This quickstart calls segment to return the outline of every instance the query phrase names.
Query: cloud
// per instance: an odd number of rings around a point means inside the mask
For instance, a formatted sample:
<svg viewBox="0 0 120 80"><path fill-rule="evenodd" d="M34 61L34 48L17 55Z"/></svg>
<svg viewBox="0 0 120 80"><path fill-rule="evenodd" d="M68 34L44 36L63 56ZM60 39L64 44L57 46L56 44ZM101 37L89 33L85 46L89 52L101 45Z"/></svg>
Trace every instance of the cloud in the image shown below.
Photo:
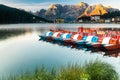
<svg viewBox="0 0 120 80"><path fill-rule="evenodd" d="M19 3L15 1L17 0L12 0L12 3L11 0L0 0L0 3L4 4L4 5L16 8L23 9L27 11L34 11L32 12L39 11L41 9L48 9L51 3L52 4L56 4L57 3L58 5L58 2L43 2L35 3L37 2L32 3L26 2L28 3L23 2L25 3L21 2L19 2ZM62 2L59 4L66 4L66 2ZM18 0L18 1L19 1L20 0Z"/></svg>
<svg viewBox="0 0 120 80"><path fill-rule="evenodd" d="M44 3L35 3L31 4L25 3L5 3L3 4L8 6L17 8L22 9L29 11L34 11L32 12L38 11L43 8L46 9L49 7L50 3L46 3L48 2Z"/></svg>
<svg viewBox="0 0 120 80"><path fill-rule="evenodd" d="M53 2L57 0L52 1L44 0L41 1L41 0L32 1L34 0L27 1L29 0L20 0L22 1L18 0L0 0L0 4L4 4L4 5L16 8L23 9L29 11L34 11L32 12L39 11L41 9L48 9L51 3L53 4L58 3L60 2L59 1L55 2ZM59 3L61 4L66 3L64 2Z"/></svg>
<svg viewBox="0 0 120 80"><path fill-rule="evenodd" d="M36 1L32 0L0 0L0 4L4 4L4 5L16 8L23 9L29 11L34 11L32 12L38 11L43 8L46 9L49 7L50 3L51 2L43 2L45 0L42 0L42 1L41 3L41 0L35 0Z"/></svg>
<svg viewBox="0 0 120 80"><path fill-rule="evenodd" d="M76 4L77 2L77 4L82 1L84 0L79 1L77 0L0 0L0 4L2 4L13 7L23 9L29 11L30 11L30 10L34 12L37 11L38 11L43 8L47 9L51 3L53 4L58 3L56 4L61 4L65 5L68 4L66 5ZM99 3L98 0L90 1L91 0L86 0L86 3L91 4L101 3L106 5L107 6L108 5L114 8L116 8L120 9L120 6L118 4L117 2L116 4L117 0L114 0L114 3L113 0L112 0L108 2L107 0L105 1L104 2L99 0Z"/></svg>

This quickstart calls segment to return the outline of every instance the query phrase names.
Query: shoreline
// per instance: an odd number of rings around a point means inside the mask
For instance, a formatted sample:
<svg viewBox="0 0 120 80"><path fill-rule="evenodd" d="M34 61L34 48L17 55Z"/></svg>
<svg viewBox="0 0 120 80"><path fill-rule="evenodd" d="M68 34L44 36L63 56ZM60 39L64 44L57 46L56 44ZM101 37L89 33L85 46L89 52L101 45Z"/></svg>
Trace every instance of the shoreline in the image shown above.
<svg viewBox="0 0 120 80"><path fill-rule="evenodd" d="M0 25L13 24L120 24L120 22L118 23L111 22L109 23L105 23L93 22L75 22L77 23L73 22L69 22L71 23L67 22L65 23L8 23L0 24Z"/></svg>

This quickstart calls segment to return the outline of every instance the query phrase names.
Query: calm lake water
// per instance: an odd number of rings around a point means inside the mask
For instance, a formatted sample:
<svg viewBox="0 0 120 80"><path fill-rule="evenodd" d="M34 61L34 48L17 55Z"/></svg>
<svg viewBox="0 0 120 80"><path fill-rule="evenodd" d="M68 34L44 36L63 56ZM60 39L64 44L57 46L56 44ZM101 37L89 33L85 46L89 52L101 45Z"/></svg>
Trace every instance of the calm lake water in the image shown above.
<svg viewBox="0 0 120 80"><path fill-rule="evenodd" d="M18 74L23 72L27 70L33 70L37 67L36 66L44 65L47 69L49 69L53 67L59 68L60 66L64 66L68 64L69 63L76 63L83 64L87 61L99 59L108 63L112 64L119 73L120 73L120 57L115 58L113 57L106 57L100 54L96 53L85 52L80 50L67 48L67 47L60 46L53 44L45 42L39 41L39 37L38 35L42 34L50 29L63 28L61 29L77 30L77 29L79 26L90 27L113 27L120 28L120 25L118 24L11 24L7 25L0 25L0 75L9 75L10 73L14 74Z"/></svg>

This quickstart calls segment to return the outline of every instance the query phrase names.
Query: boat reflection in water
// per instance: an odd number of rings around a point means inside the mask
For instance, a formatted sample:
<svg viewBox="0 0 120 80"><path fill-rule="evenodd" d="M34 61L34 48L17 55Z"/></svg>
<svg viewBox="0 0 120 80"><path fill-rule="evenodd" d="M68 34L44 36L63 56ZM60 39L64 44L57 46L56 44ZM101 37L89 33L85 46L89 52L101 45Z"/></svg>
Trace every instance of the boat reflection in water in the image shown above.
<svg viewBox="0 0 120 80"><path fill-rule="evenodd" d="M73 31L58 29L59 30L51 30L47 32L43 35L41 35L39 36L41 41L49 42L53 44L57 44L61 46L66 46L72 49L73 48L80 50L88 51L95 52L101 53L102 52L104 56L109 56L116 57L120 56L120 33L119 29L111 28L85 28L82 27L78 28L78 31L76 31L73 32Z"/></svg>

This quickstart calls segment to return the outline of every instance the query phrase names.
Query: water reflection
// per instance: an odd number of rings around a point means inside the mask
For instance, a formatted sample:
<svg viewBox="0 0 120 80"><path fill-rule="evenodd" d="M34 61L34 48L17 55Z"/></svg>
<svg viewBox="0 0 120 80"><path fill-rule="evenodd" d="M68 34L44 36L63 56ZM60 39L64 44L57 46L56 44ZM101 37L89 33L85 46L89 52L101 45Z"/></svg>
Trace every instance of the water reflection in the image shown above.
<svg viewBox="0 0 120 80"><path fill-rule="evenodd" d="M28 28L4 28L0 29L0 41L1 41L11 38L23 35L28 35L29 33L29 35L33 33L33 32L37 32L37 33L41 34L49 30L50 29L44 28L30 28L26 27Z"/></svg>
<svg viewBox="0 0 120 80"><path fill-rule="evenodd" d="M97 48L90 46L85 45L87 44L83 44L79 45L72 41L71 40L65 41L61 40L63 41L59 40L59 42L57 39L57 42L54 38L48 37L50 38L45 38L47 39L43 38L39 39L40 41L47 42L51 44L55 44L53 45L57 44L59 46L66 46L68 48L75 49L82 50L86 52L86 51L90 51L90 53L95 53L93 52L97 53L95 52L102 54L104 55L102 56L116 57L120 56L120 50L115 50L111 51L107 50L105 52L105 47L100 48L102 47ZM104 49L103 50L103 48L104 48ZM101 51L103 52L100 52Z"/></svg>
<svg viewBox="0 0 120 80"><path fill-rule="evenodd" d="M74 31L74 32L70 29L64 30L66 29L53 29L47 32L46 35L40 35L41 40L44 41L52 43L51 42L54 44L58 44L70 47L71 48L81 49L84 50L93 52L97 52L101 51L105 53L104 55L107 55L116 57L120 56L120 52L119 47L120 49L120 43L119 45L120 41L119 39L120 35L120 28L92 28L78 27L78 29L76 28L77 31ZM80 41L81 39L82 41L82 36L84 40L84 37L88 37L86 36L90 37L88 39L88 41L94 43L98 43L96 44L84 43L84 45L81 41L80 43L82 43L82 45L80 44L79 46L76 41ZM63 40L63 35L64 37L65 40ZM102 41L102 43L101 43L98 41ZM75 41L73 40L77 40Z"/></svg>
<svg viewBox="0 0 120 80"><path fill-rule="evenodd" d="M46 32L51 29L57 29L55 30L62 29L66 29L72 31L78 31L77 27L78 27L80 26L74 27L56 27L54 26L50 27L46 26L48 27L43 27L29 28L31 27L23 28L1 28L0 31L0 40L4 40L9 38L21 35L23 35L31 33L34 31L38 32L40 34L44 34L42 33ZM107 30L120 31L120 28L108 28L110 27L106 28L102 27L103 28L99 27L101 28L97 27L95 28L98 30L103 30L103 31ZM90 29L89 27L88 29Z"/></svg>
<svg viewBox="0 0 120 80"><path fill-rule="evenodd" d="M0 29L0 40L2 40L9 39L9 38L17 36L22 35L30 31L22 29Z"/></svg>
<svg viewBox="0 0 120 80"><path fill-rule="evenodd" d="M57 43L57 46L56 43L53 41L47 41L47 43L43 41L39 41L39 35L44 33L51 29L65 29L73 31L77 31L77 26L78 28L80 24L41 24L20 24L18 25L6 25L6 27L4 28L0 28L0 75L6 75L10 73L19 73L27 70L31 70L31 71L35 69L36 65L40 65L44 64L47 69L49 69L52 67L58 67L63 66L70 62L72 63L76 63L84 64L85 61L94 60L97 58L98 58L103 61L105 61L115 66L116 69L119 73L120 71L119 67L120 65L120 61L118 57L117 58L111 57L104 57L100 54L89 54L89 52L85 52L82 50L78 50L81 48L76 48L76 46L72 46L65 43L61 44L62 43ZM86 25L84 26L90 26L88 25L90 24ZM54 26L52 27L47 27L49 26ZM103 26L102 24L101 26ZM59 45L61 46L58 46ZM64 46L66 47L63 47Z"/></svg>

